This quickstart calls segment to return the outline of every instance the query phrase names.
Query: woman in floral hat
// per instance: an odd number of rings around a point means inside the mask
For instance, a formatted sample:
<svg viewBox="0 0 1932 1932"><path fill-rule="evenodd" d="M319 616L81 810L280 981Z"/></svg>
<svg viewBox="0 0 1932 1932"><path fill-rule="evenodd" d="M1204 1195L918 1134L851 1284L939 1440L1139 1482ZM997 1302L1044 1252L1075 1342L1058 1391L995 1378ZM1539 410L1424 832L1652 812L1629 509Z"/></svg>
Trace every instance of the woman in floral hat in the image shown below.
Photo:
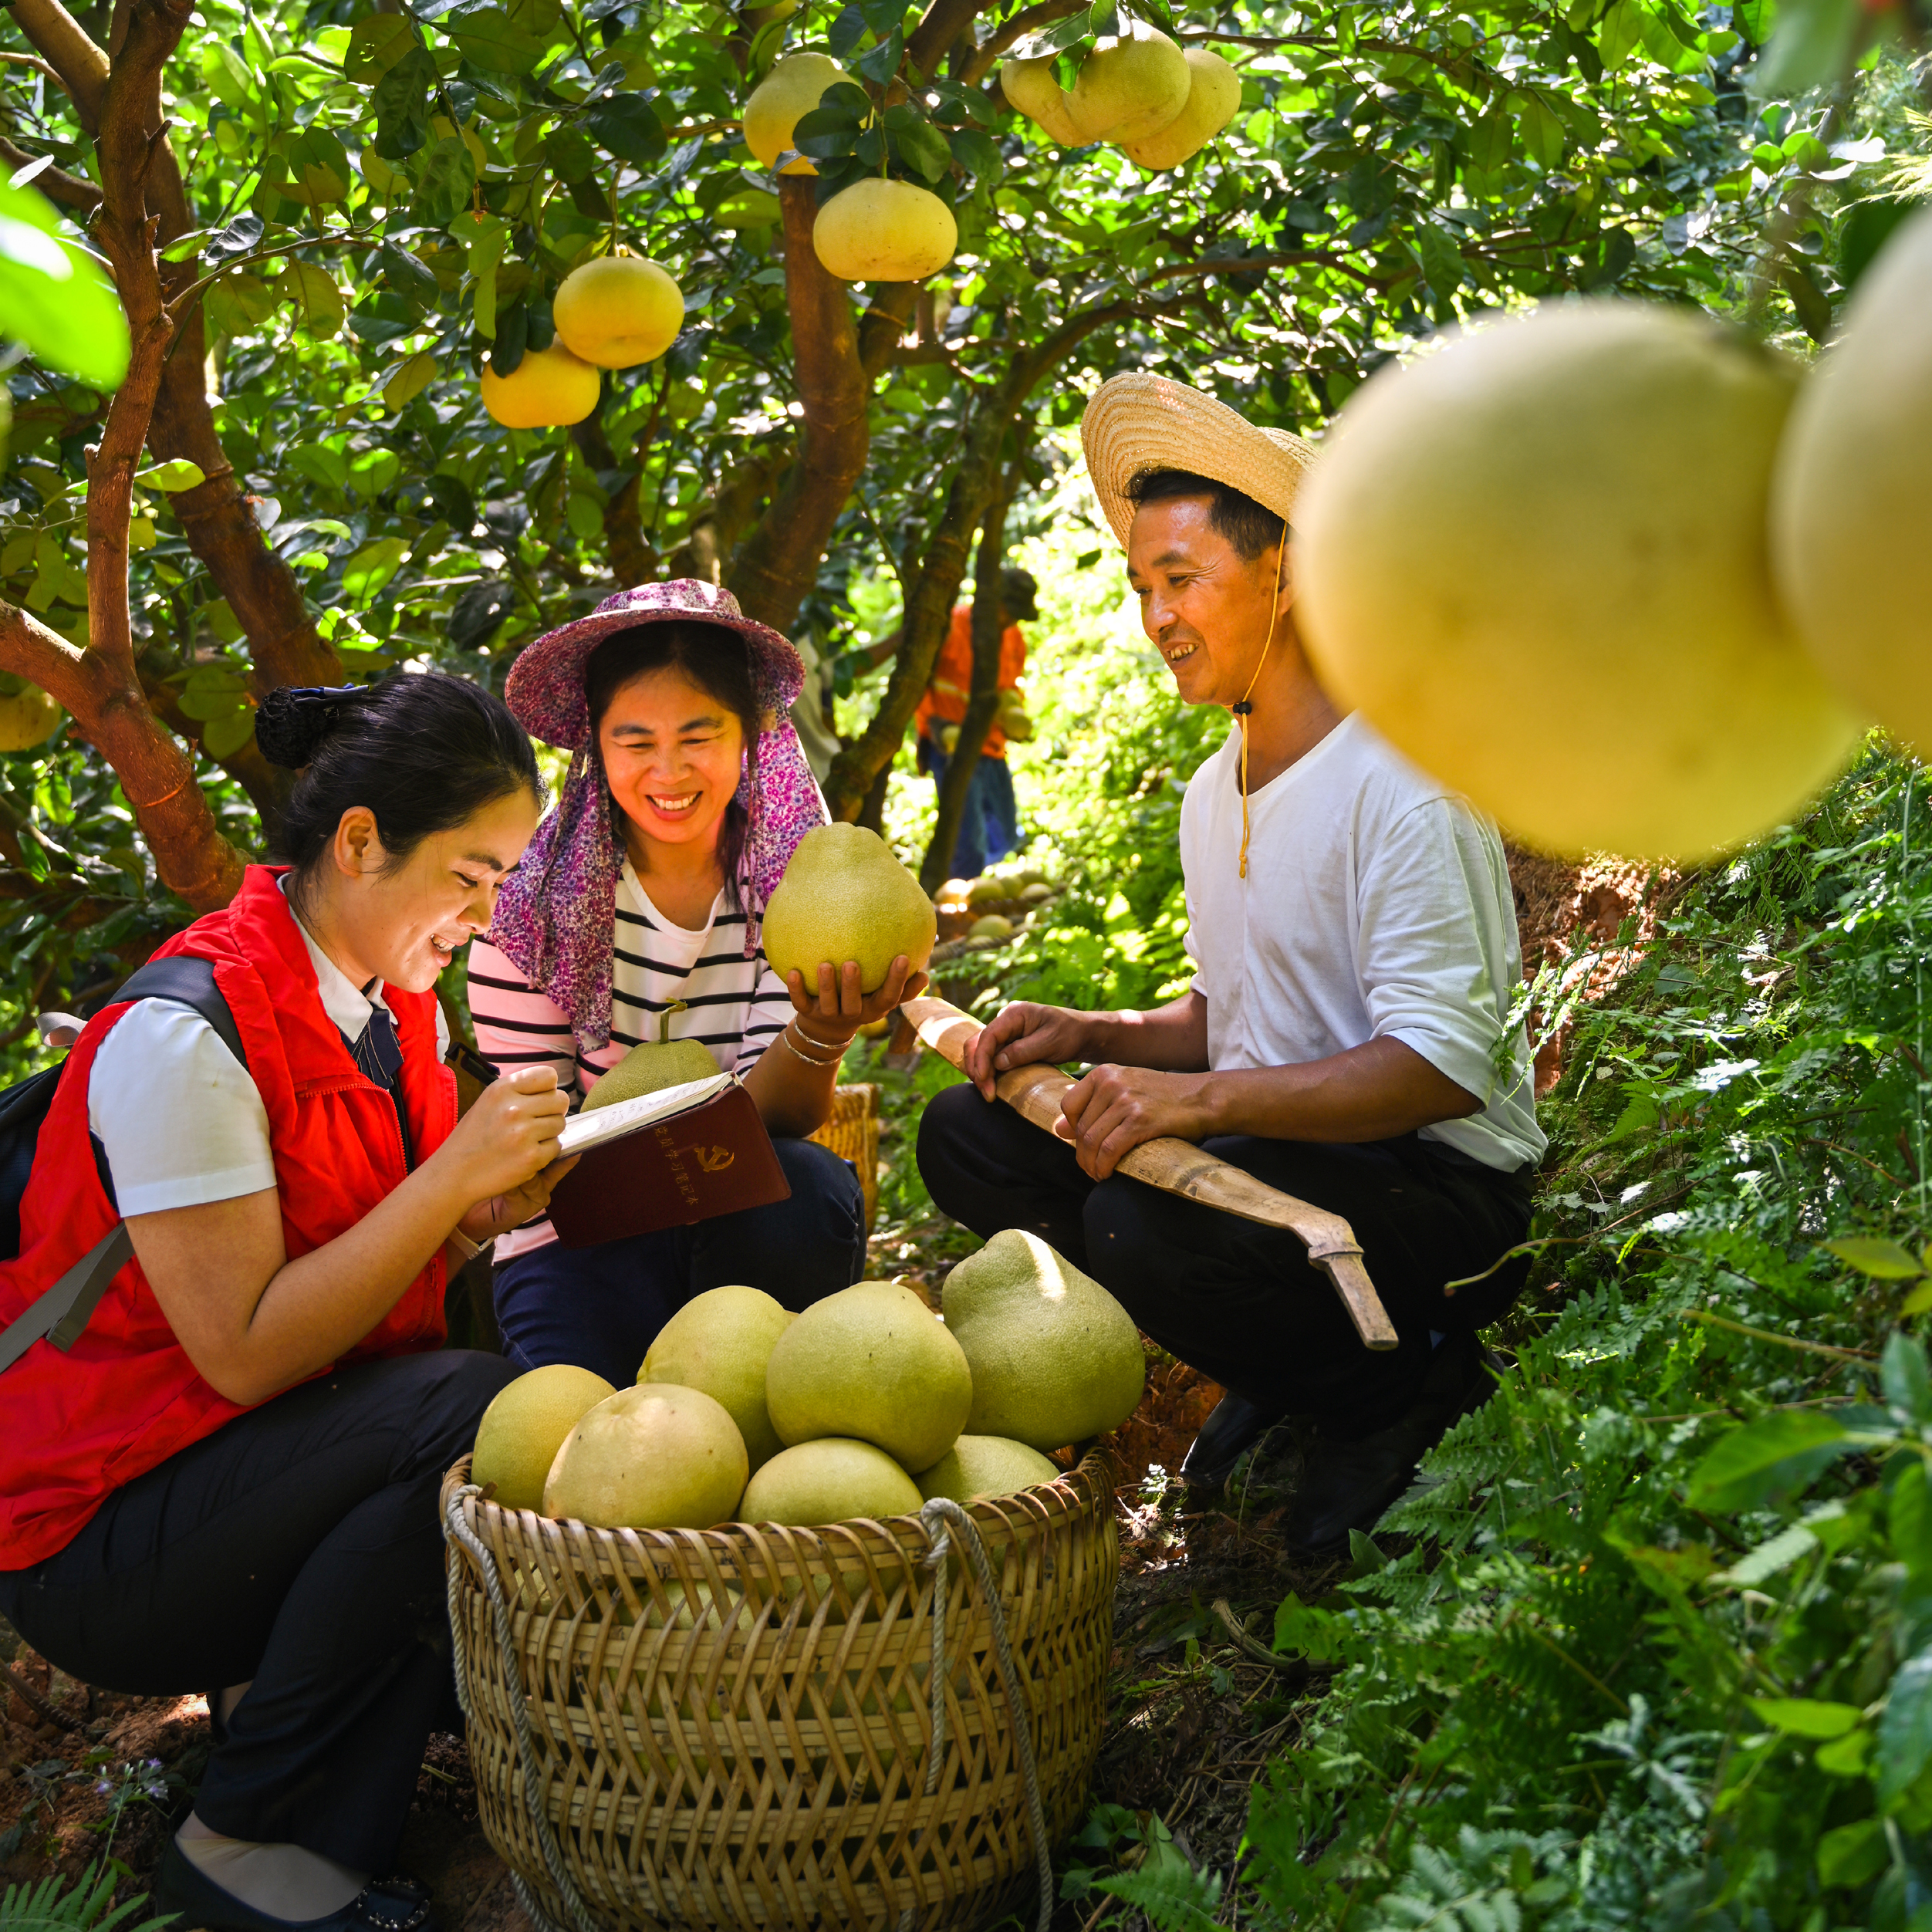
<svg viewBox="0 0 1932 1932"><path fill-rule="evenodd" d="M861 995L856 963L826 962L811 988L794 971L789 988L765 963L759 937L762 914L800 839L828 816L787 714L804 679L802 660L784 637L743 616L729 592L688 579L621 593L525 649L512 670L505 694L512 711L535 736L575 753L560 802L501 892L490 935L471 946L468 985L480 1049L502 1070L549 1064L566 1088L580 1093L671 1015L669 1037L701 1041L723 1069L741 1075L771 1136L792 1191L789 1199L685 1227L586 1248L563 1249L545 1220L498 1241L494 1295L505 1353L520 1368L569 1361L627 1386L660 1328L693 1295L726 1283L756 1285L795 1310L851 1284L863 1272L866 1239L860 1187L848 1165L806 1137L828 1117L839 1056L860 1025L885 1013L924 984L903 958L876 994Z"/></svg>

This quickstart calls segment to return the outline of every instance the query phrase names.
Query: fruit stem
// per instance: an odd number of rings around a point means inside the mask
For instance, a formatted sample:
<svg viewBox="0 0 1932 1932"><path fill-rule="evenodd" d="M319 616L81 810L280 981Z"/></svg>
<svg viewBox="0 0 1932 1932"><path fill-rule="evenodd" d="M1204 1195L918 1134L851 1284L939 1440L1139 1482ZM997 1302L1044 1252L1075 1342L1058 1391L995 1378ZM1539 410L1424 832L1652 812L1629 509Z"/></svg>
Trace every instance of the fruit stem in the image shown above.
<svg viewBox="0 0 1932 1932"><path fill-rule="evenodd" d="M669 1028L673 1014L687 1010L687 1003L680 1000L673 1000L659 1015L659 1032L657 1044L662 1045L669 1043L670 1037Z"/></svg>

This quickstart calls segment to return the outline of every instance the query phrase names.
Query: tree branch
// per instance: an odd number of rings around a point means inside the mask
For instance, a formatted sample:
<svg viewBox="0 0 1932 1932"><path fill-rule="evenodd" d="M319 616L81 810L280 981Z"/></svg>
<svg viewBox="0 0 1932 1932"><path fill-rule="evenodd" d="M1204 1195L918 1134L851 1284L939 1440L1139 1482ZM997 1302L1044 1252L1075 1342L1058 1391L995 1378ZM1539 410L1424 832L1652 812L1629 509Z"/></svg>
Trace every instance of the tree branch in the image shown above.
<svg viewBox="0 0 1932 1932"><path fill-rule="evenodd" d="M1083 10L1088 0L1037 0L1037 4L1023 8L981 44L958 78L962 85L971 86L981 81L1008 49L1040 29Z"/></svg>
<svg viewBox="0 0 1932 1932"><path fill-rule="evenodd" d="M110 73L109 56L57 0L15 0L8 12L24 35L50 63L73 100L84 131L95 134Z"/></svg>
<svg viewBox="0 0 1932 1932"><path fill-rule="evenodd" d="M906 44L906 57L922 79L930 79L937 70L939 63L960 36L968 31L983 0L931 0L923 18Z"/></svg>
<svg viewBox="0 0 1932 1932"><path fill-rule="evenodd" d="M56 203L89 215L101 202L100 191L90 181L49 165L36 172L29 185ZM0 157L15 172L42 159L3 137L0 137Z"/></svg>

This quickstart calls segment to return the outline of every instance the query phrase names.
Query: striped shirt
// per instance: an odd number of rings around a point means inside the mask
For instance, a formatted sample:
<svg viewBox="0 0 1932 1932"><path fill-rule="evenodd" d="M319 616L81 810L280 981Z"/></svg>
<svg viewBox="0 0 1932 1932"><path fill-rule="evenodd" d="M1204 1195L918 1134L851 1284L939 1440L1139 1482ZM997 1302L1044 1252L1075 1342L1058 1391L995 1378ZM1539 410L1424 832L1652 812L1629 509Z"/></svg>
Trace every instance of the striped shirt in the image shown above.
<svg viewBox="0 0 1932 1932"><path fill-rule="evenodd" d="M744 954L745 915L730 908L721 890L704 928L694 931L674 924L654 905L627 858L616 886L610 1039L606 1047L586 1052L575 1042L568 1016L486 939L471 941L466 967L470 1008L479 1051L502 1072L529 1065L550 1065L566 1090L579 1095L633 1046L658 1038L659 1016L676 1000L684 1001L686 1010L671 1014L668 1038L697 1039L706 1046L724 1071L747 1072L789 1022L793 1011L785 986L767 964L761 946L748 959ZM546 1218L497 1240L495 1257L505 1261L555 1238Z"/></svg>

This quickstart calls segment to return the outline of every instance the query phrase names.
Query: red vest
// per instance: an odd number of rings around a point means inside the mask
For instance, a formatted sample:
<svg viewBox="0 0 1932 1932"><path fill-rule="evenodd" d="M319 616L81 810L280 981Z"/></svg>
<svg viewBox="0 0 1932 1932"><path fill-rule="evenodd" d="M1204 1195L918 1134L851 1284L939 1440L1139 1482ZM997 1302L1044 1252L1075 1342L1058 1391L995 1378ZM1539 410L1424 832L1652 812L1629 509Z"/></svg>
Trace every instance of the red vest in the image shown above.
<svg viewBox="0 0 1932 1932"><path fill-rule="evenodd" d="M166 942L159 952L208 958L231 1012L268 1117L287 1255L292 1261L334 1239L361 1219L405 1178L405 1156L392 1099L360 1072L321 1002L316 973L273 867L250 866L236 900ZM244 1411L204 1381L175 1338L136 1259L118 1274L69 1353L38 1341L0 1380L0 1570L25 1569L64 1548L109 1495ZM0 1265L0 1328L12 1320L112 1228L117 1217L99 1180L87 1127L89 1071L102 1041L127 1007L116 1004L93 1018L70 1052L39 1140L22 1210L20 1256ZM403 1053L401 1088L419 1163L442 1143L456 1123L455 1080L436 1052L435 996L384 989ZM444 1340L444 1267L440 1251L345 1361L433 1349Z"/></svg>

